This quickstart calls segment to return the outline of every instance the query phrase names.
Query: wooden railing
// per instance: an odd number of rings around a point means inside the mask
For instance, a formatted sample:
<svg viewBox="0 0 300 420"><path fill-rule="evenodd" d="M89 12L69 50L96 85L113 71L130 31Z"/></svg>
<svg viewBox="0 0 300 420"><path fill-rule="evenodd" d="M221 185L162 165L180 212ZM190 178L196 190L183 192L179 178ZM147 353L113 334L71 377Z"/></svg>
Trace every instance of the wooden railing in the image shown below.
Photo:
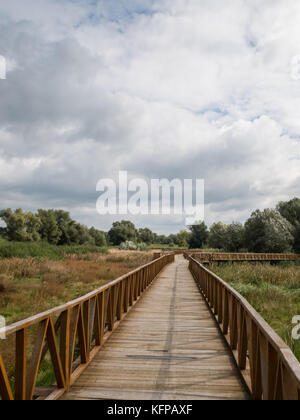
<svg viewBox="0 0 300 420"><path fill-rule="evenodd" d="M215 262L238 261L244 261L242 262L251 261L268 261L272 262L279 261L300 261L300 254L289 254L261 253L207 253L203 252L199 253L191 252L186 253L200 261L207 262Z"/></svg>
<svg viewBox="0 0 300 420"><path fill-rule="evenodd" d="M56 381L55 387L46 395L46 399L55 399L60 397L76 380L98 352L111 333L115 329L126 314L165 266L174 261L174 254L164 256L117 279L83 297L51 310L14 324L0 331L1 335L6 334L7 341L2 342L9 345L9 338L13 338L15 350L14 387L14 394L11 385L3 359L0 353L0 395L3 400L31 400L41 395L44 390L36 390L36 382L41 365L49 350ZM35 342L33 346L28 344L29 331L32 327L34 331Z"/></svg>
<svg viewBox="0 0 300 420"><path fill-rule="evenodd" d="M200 289L207 301L213 313L221 327L223 333L232 351L238 366L255 400L300 400L300 364L290 349L245 299L236 291L220 278L211 272L195 259L186 254L186 257L189 261L189 267Z"/></svg>

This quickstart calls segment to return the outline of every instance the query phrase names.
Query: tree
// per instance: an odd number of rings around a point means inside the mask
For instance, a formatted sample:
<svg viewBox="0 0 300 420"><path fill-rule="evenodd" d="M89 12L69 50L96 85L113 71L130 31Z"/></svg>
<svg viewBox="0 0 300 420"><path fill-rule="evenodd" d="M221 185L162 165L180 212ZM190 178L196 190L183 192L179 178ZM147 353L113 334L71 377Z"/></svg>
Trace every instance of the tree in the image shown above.
<svg viewBox="0 0 300 420"><path fill-rule="evenodd" d="M78 244L81 245L89 244L93 245L96 243L95 242L94 238L90 235L89 230L86 226L78 223L74 222L73 227L75 235L74 236L73 242Z"/></svg>
<svg viewBox="0 0 300 420"><path fill-rule="evenodd" d="M41 225L41 221L38 216L34 215L32 212L29 212L25 213L25 227L27 235L27 241L35 242L41 240L40 236L39 231Z"/></svg>
<svg viewBox="0 0 300 420"><path fill-rule="evenodd" d="M37 241L41 238L38 231L41 223L39 218L30 212L24 213L22 209L18 209L14 212L10 209L0 211L0 218L5 222L6 226L2 232L4 233L8 240L13 241L25 242L28 241Z"/></svg>
<svg viewBox="0 0 300 420"><path fill-rule="evenodd" d="M39 229L39 233L41 237L41 239L46 241L52 244L56 245L59 241L61 234L61 233L58 227L54 210L45 210L39 209L38 212L38 216L41 222L40 228Z"/></svg>
<svg viewBox="0 0 300 420"><path fill-rule="evenodd" d="M177 240L176 242L179 247L183 248L187 248L190 239L191 233L185 230L181 230L177 235Z"/></svg>
<svg viewBox="0 0 300 420"><path fill-rule="evenodd" d="M209 247L216 249L226 249L227 238L227 234L228 226L222 223L223 222L217 222L219 223L214 223L210 228L208 239L208 243Z"/></svg>
<svg viewBox="0 0 300 420"><path fill-rule="evenodd" d="M123 242L130 241L136 242L138 234L135 227L133 223L129 221L120 221L122 222L117 222L113 223L112 227L108 233L108 236L109 240L113 245L118 246Z"/></svg>
<svg viewBox="0 0 300 420"><path fill-rule="evenodd" d="M176 245L178 245L177 240L177 235L173 234L170 234L168 237L168 244L171 248L172 247Z"/></svg>
<svg viewBox="0 0 300 420"><path fill-rule="evenodd" d="M107 246L107 242L105 232L98 230L93 227L89 229L89 232L90 236L94 239L95 243L96 246L103 247Z"/></svg>
<svg viewBox="0 0 300 420"><path fill-rule="evenodd" d="M245 225L245 240L248 250L252 252L264 253L269 252L279 253L290 252L293 241L292 230L292 225L276 210L265 209L264 211L256 210L247 221Z"/></svg>
<svg viewBox="0 0 300 420"><path fill-rule="evenodd" d="M228 226L227 227L225 237L225 245L224 247L227 252L238 252L243 248L245 247L245 230L244 226L240 223L236 223L234 222Z"/></svg>
<svg viewBox="0 0 300 420"><path fill-rule="evenodd" d="M60 235L58 242L58 245L71 245L72 243L76 243L76 229L74 224L75 222L71 219L70 214L69 212L62 210L55 210L54 212L56 220L56 222Z"/></svg>
<svg viewBox="0 0 300 420"><path fill-rule="evenodd" d="M295 252L300 253L300 198L295 198L287 202L281 202L277 205L277 209L284 218L290 222L293 227L293 235L294 239L293 246Z"/></svg>
<svg viewBox="0 0 300 420"><path fill-rule="evenodd" d="M142 229L139 229L138 234L140 241L144 243L149 244L153 243L154 239L154 234L150 229L146 228Z"/></svg>
<svg viewBox="0 0 300 420"><path fill-rule="evenodd" d="M300 253L300 224L298 224L294 229L294 250L296 253Z"/></svg>
<svg viewBox="0 0 300 420"><path fill-rule="evenodd" d="M168 244L169 242L169 240L167 236L165 235L157 235L156 238L157 244L163 244L161 245Z"/></svg>
<svg viewBox="0 0 300 420"><path fill-rule="evenodd" d="M198 249L202 248L205 244L208 238L208 230L206 224L203 222L198 222L200 223L190 226L189 228L191 231L191 235L189 241L189 248L192 249Z"/></svg>
<svg viewBox="0 0 300 420"><path fill-rule="evenodd" d="M280 202L277 206L276 208L285 219L286 219L295 227L300 224L300 200L299 198L295 198L287 202Z"/></svg>

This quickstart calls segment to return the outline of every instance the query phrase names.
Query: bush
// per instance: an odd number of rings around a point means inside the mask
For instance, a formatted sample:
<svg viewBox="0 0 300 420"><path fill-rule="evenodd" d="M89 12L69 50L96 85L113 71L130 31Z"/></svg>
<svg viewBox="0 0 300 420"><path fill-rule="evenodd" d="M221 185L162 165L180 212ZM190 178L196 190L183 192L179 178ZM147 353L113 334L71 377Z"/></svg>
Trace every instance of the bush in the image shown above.
<svg viewBox="0 0 300 420"><path fill-rule="evenodd" d="M147 250L147 245L144 243L137 244L131 241L126 241L122 243L121 243L119 247L120 250L135 251L143 251Z"/></svg>
<svg viewBox="0 0 300 420"><path fill-rule="evenodd" d="M7 241L2 239L0 242L0 258L27 258L34 257L38 258L61 259L66 255L71 254L76 254L80 255L92 253L103 253L107 252L107 248L103 248L92 245L80 245L60 246L52 245L47 242L15 242Z"/></svg>

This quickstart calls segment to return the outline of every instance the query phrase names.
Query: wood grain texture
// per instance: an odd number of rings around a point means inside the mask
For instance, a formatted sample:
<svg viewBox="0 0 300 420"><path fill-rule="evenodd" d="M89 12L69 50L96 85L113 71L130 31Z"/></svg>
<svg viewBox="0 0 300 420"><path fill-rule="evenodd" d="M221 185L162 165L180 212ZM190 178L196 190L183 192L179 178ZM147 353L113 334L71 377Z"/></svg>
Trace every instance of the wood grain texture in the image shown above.
<svg viewBox="0 0 300 420"><path fill-rule="evenodd" d="M178 255L174 264L167 266L105 344L102 349L72 387L62 398L66 400L118 399L123 400L153 399L157 400L248 399L249 397L227 346L224 341L216 324L188 269L188 262Z"/></svg>

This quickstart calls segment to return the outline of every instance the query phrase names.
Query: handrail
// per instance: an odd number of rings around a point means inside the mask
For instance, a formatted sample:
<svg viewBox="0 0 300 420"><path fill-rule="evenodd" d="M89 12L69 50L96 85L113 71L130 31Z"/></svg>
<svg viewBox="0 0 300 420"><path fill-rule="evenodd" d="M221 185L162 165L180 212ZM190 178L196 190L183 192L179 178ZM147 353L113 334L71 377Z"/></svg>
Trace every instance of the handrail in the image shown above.
<svg viewBox="0 0 300 420"><path fill-rule="evenodd" d="M46 399L55 399L63 395L76 380L102 347L104 343L137 301L144 291L148 288L159 273L166 265L174 261L174 254L168 254L139 268L134 270L80 298L7 327L0 330L1 335L6 334L6 338L15 333L15 392L13 393L2 357L0 352L0 397L4 400L32 400L35 396L35 390L39 369L48 351L50 352L52 364L57 383L53 391ZM36 340L29 359L27 354L29 347L27 342L28 328L36 326ZM80 359L73 361L77 346L80 355Z"/></svg>
<svg viewBox="0 0 300 420"><path fill-rule="evenodd" d="M232 253L210 252L187 252L185 253L191 256L196 256L202 261L206 262L210 262L241 261L300 261L300 254L290 254L268 253Z"/></svg>
<svg viewBox="0 0 300 420"><path fill-rule="evenodd" d="M223 333L232 351L238 366L255 400L300 400L300 364L290 349L254 309L245 298L220 278L206 268L198 261L186 254L185 256L189 261L189 268L220 326Z"/></svg>

